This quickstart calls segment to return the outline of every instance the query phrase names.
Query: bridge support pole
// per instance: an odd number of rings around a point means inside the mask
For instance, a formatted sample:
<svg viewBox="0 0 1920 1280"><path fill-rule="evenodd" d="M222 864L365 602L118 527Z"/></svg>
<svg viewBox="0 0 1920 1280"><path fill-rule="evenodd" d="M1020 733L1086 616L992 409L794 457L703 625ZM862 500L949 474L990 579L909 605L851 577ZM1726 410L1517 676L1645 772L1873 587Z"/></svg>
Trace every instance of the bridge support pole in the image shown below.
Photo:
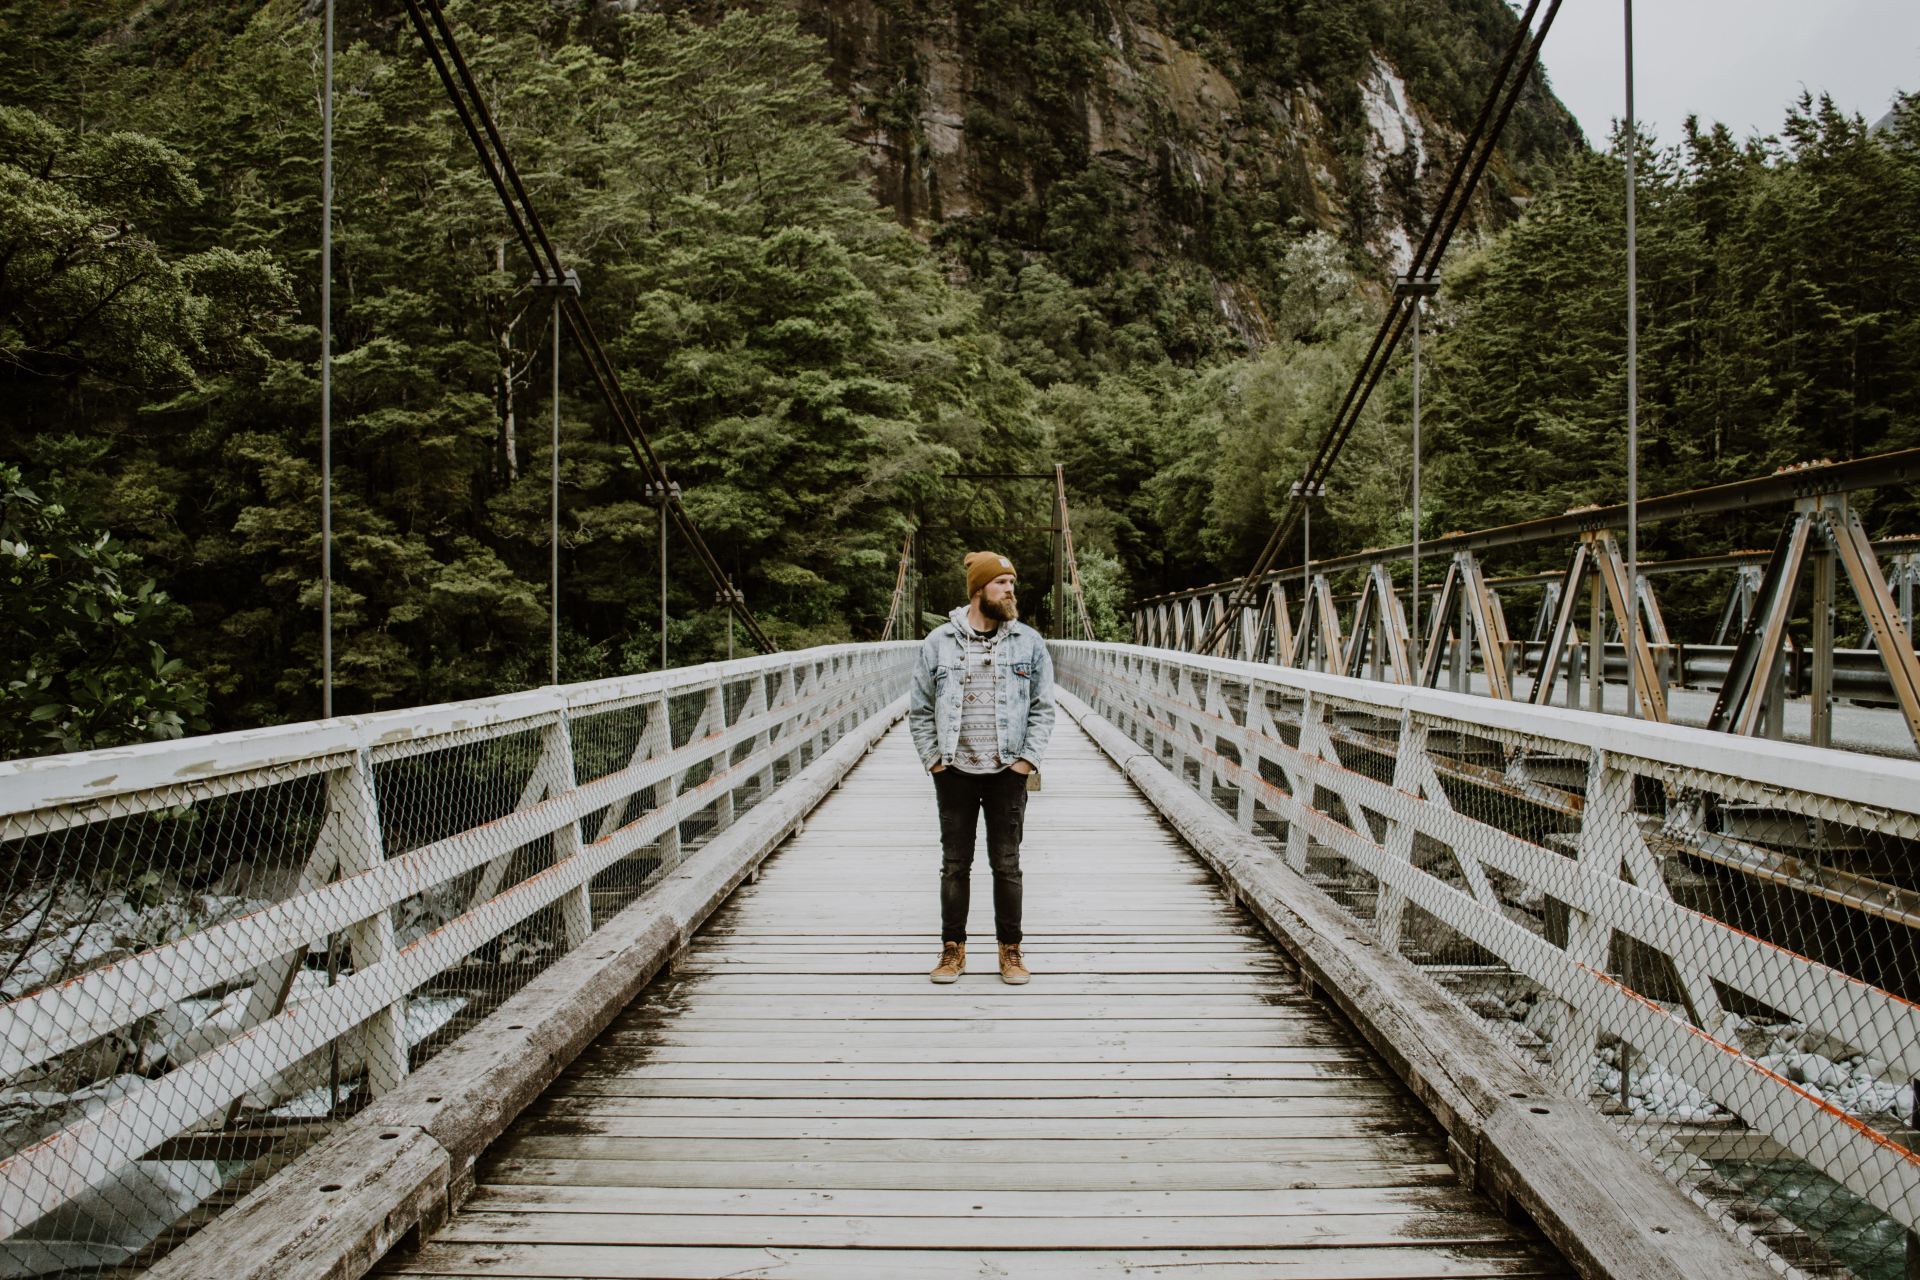
<svg viewBox="0 0 1920 1280"><path fill-rule="evenodd" d="M1304 771L1290 777L1293 787L1293 802L1284 814L1287 824L1287 831L1284 855L1287 865L1296 872L1304 874L1307 867L1310 844L1305 824L1301 819L1302 811L1314 807L1313 783L1310 777ZM1307 735L1307 726L1319 724L1320 714L1317 695L1309 693L1303 698L1299 722L1300 728L1299 749L1303 754L1311 750Z"/></svg>
<svg viewBox="0 0 1920 1280"><path fill-rule="evenodd" d="M755 677L748 700L741 713L746 719L767 715L771 708L766 677ZM774 775L772 766L770 762L752 778L756 803L772 792ZM771 736L769 730L763 730L752 737L750 750L753 755L761 755L771 747Z"/></svg>
<svg viewBox="0 0 1920 1280"><path fill-rule="evenodd" d="M569 725L563 715L544 731L542 756L535 774L549 800L570 795L578 784ZM590 882L584 881L561 898L559 903L565 946L569 950L584 943L593 928ZM553 833L552 863L557 866L579 854L583 846L579 822L575 819Z"/></svg>
<svg viewBox="0 0 1920 1280"><path fill-rule="evenodd" d="M1828 747L1832 746L1835 618L1835 557L1830 547L1823 541L1810 551L1812 593L1811 609L1812 651L1811 687L1809 691L1810 715L1810 741L1814 746Z"/></svg>
<svg viewBox="0 0 1920 1280"><path fill-rule="evenodd" d="M1657 636L1664 648L1665 626L1643 578L1639 585L1639 598L1635 600L1632 569L1609 532L1599 531L1587 536L1594 568L1594 589L1597 596L1604 590L1607 605L1611 606L1619 631L1630 676L1628 687L1629 712L1660 723L1669 720L1659 660L1649 640L1647 622L1657 628ZM1596 662L1595 680L1603 684L1604 666Z"/></svg>
<svg viewBox="0 0 1920 1280"><path fill-rule="evenodd" d="M1920 552L1908 552L1895 556L1893 564L1893 583L1897 591L1898 603L1898 615L1909 639L1915 638L1915 586L1920 583Z"/></svg>
<svg viewBox="0 0 1920 1280"><path fill-rule="evenodd" d="M1276 580L1271 586L1268 598L1268 618L1264 632L1271 644L1270 656L1266 660L1276 665L1284 665L1289 661L1293 649L1294 635L1290 617L1288 599L1284 585Z"/></svg>
<svg viewBox="0 0 1920 1280"><path fill-rule="evenodd" d="M1762 580L1762 569L1754 566L1741 566L1735 569L1735 577L1723 606L1712 642L1716 645L1727 644L1730 638L1737 639L1751 618Z"/></svg>
<svg viewBox="0 0 1920 1280"><path fill-rule="evenodd" d="M716 683L709 691L706 718L710 733L721 734L729 727L726 712L726 690L724 685ZM734 819L734 803L732 789L724 789L714 804L716 833L730 826ZM718 775L729 767L731 750L725 750L710 758L709 763L713 775Z"/></svg>
<svg viewBox="0 0 1920 1280"><path fill-rule="evenodd" d="M1425 724L1408 715L1403 718L1396 754L1392 784L1395 790L1414 795L1422 794L1415 761L1426 759L1429 730ZM1382 880L1379 887L1375 916L1375 928L1382 946L1391 954L1399 954L1407 899L1405 891ZM1384 849L1386 856L1400 862L1412 864L1414 854L1415 824L1405 818L1391 817Z"/></svg>
<svg viewBox="0 0 1920 1280"><path fill-rule="evenodd" d="M648 706L648 721L644 734L646 754L651 758L665 759L673 749L670 698L663 692L660 697ZM682 854L679 825L676 820L662 832L656 844L656 851L661 869L677 866ZM673 804L677 794L679 778L669 774L653 785L651 798L655 809L663 809Z"/></svg>
<svg viewBox="0 0 1920 1280"><path fill-rule="evenodd" d="M1838 586L1833 561L1843 570L1861 605L1900 710L1915 743L1920 746L1920 659L1861 523L1844 494L1833 493L1800 499L1780 536L1761 580L1754 609L1740 635L1707 727L1745 734L1778 733L1784 699L1784 648L1801 570L1811 559L1814 571L1816 732L1831 733L1830 720L1823 731L1818 723L1831 692L1832 610Z"/></svg>
<svg viewBox="0 0 1920 1280"><path fill-rule="evenodd" d="M1607 602L1597 574L1590 585L1590 604L1587 666L1588 670L1588 698L1589 710L1595 713L1604 713L1605 657L1605 635L1607 623Z"/></svg>
<svg viewBox="0 0 1920 1280"><path fill-rule="evenodd" d="M329 805L339 807L339 868L342 879L375 869L384 859L384 845L372 763L367 750L359 750L352 767L335 775L341 786L329 789ZM368 1017L361 1030L369 1094L378 1097L395 1089L408 1073L408 1049L404 1019L405 995ZM397 950L392 911L384 909L347 929L350 956L356 974L392 958Z"/></svg>
<svg viewBox="0 0 1920 1280"><path fill-rule="evenodd" d="M1920 662L1910 619L1905 625L1862 524L1843 495L1831 495L1822 504L1834 547L1860 602L1908 728L1916 746L1920 746Z"/></svg>
<svg viewBox="0 0 1920 1280"><path fill-rule="evenodd" d="M1579 640L1574 620L1591 548L1583 542L1576 546L1559 586L1552 622L1536 668L1530 701L1537 706L1548 706L1564 660L1567 669L1568 707L1575 706L1580 679Z"/></svg>

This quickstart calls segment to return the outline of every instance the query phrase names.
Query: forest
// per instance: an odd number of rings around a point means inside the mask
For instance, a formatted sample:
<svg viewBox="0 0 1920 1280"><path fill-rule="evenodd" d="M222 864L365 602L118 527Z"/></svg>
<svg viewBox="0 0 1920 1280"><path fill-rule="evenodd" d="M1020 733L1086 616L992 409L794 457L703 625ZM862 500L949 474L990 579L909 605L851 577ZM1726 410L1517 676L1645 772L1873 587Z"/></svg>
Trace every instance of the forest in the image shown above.
<svg viewBox="0 0 1920 1280"><path fill-rule="evenodd" d="M819 35L795 9L462 3L449 5L468 57L642 418L705 536L771 637L785 648L878 637L908 531L1012 520L1020 513L951 474L1064 467L1092 617L1103 637L1121 639L1131 598L1232 576L1251 562L1345 390L1384 307L1393 269L1370 250L1366 208L1328 219L1297 198L1180 215L1207 234L1145 247L1125 230L1130 196L1058 135L1042 98L965 122L1029 160L1004 206L930 227L876 200ZM284 0L205 6L11 3L0 43L0 528L0 759L310 718L319 714L319 27L314 6ZM344 4L336 76L333 304L334 608L337 709L348 712L502 693L546 682L551 316L397 3ZM1920 101L1872 123L1802 96L1769 137L1737 138L1718 128L1639 140L1642 493L1668 491L1920 443ZM1449 259L1425 348L1426 530L1470 529L1621 497L1625 482L1622 137L1590 149L1539 111L1517 120L1502 209ZM658 516L582 365L567 351L560 365L561 679L589 679L658 665ZM1443 116L1470 117L1478 77L1453 49L1482 36L1393 18L1446 6L1273 4L1272 24L1244 24L1235 6L1177 5L1179 36L1323 88L1380 46ZM1411 530L1408 383L1404 356L1345 451L1314 545L1344 550L1404 541ZM1100 5L967 5L982 43L1060 55L1033 83L1071 83ZM709 580L671 544L667 646L676 665L723 656L730 641ZM1257 301L1265 334L1253 343L1223 315L1206 273L1232 266ZM1866 512L1874 533L1920 533L1920 496L1887 491ZM1743 546L1768 536L1737 524L1649 533ZM956 534L927 563L958 594ZM1327 119L1350 134L1356 107L1327 92ZM1006 548L1043 572L1044 538Z"/></svg>

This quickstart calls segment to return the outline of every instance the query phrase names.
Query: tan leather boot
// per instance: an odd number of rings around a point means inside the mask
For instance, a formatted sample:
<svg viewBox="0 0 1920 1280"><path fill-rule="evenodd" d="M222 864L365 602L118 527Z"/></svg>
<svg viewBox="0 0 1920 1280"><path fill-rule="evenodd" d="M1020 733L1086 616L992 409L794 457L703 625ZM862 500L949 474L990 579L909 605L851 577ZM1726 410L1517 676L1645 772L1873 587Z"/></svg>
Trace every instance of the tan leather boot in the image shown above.
<svg viewBox="0 0 1920 1280"><path fill-rule="evenodd" d="M965 943L945 942L939 962L929 975L932 982L939 984L953 983L961 977L965 970Z"/></svg>
<svg viewBox="0 0 1920 1280"><path fill-rule="evenodd" d="M1000 975L1004 983L1015 985L1026 984L1030 979L1031 975L1024 963L1020 944L1000 943L999 948L999 959Z"/></svg>

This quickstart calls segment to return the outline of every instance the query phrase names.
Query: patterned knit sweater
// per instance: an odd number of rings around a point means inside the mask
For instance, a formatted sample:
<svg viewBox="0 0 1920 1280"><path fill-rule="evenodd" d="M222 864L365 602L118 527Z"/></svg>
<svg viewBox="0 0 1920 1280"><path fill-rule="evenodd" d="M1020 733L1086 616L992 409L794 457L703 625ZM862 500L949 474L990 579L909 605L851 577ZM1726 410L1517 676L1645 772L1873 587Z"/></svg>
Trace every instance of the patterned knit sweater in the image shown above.
<svg viewBox="0 0 1920 1280"><path fill-rule="evenodd" d="M954 769L973 774L997 773L1008 765L1000 756L997 726L996 671L993 659L994 648L1005 631L999 628L987 633L977 632L966 622L956 619L956 629L965 641L962 710L958 744L953 763Z"/></svg>

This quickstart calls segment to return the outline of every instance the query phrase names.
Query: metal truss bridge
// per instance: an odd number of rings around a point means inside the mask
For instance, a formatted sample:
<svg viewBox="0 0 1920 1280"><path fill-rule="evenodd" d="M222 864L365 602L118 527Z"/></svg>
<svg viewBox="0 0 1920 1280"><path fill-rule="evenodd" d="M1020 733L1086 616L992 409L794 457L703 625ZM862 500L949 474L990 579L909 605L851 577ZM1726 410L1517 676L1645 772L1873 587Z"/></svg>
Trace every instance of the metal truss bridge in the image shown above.
<svg viewBox="0 0 1920 1280"><path fill-rule="evenodd" d="M1916 591L1920 591L1920 537L1870 542L1857 510L1860 496L1920 482L1920 448L1848 461L1791 467L1769 476L1639 502L1639 521L1709 520L1752 511L1781 512L1775 548L1640 562L1636 592L1620 545L1626 506L1592 507L1519 524L1434 539L1424 548L1444 576L1430 582L1417 545L1340 554L1258 577L1153 597L1135 605L1131 628L1138 643L1483 694L1499 699L1625 711L1648 719L1907 756L1920 749L1920 664L1913 645ZM1669 581L1696 596L1701 574L1725 579L1723 602L1711 634L1696 639L1672 635L1654 581ZM1488 574L1487 556L1530 557L1572 543L1562 572ZM1532 623L1524 640L1510 624L1501 593L1532 605ZM1857 647L1848 647L1836 621L1848 600L1858 604ZM1804 635L1788 625L1805 610Z"/></svg>

